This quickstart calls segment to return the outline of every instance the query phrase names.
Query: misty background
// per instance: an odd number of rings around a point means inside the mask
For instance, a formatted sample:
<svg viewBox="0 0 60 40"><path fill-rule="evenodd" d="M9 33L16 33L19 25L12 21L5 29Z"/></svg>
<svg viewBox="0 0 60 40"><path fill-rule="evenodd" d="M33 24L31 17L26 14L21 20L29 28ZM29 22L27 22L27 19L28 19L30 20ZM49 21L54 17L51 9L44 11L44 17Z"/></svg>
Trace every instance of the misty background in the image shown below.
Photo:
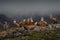
<svg viewBox="0 0 60 40"><path fill-rule="evenodd" d="M50 22L49 18L50 14L54 15L59 21L60 19L60 1L58 0L0 0L0 20L1 22L8 21L9 23L12 22L13 19L16 19L18 21L25 18L32 17L33 17L33 20L36 21L40 20L41 17L44 17L49 24Z"/></svg>
<svg viewBox="0 0 60 40"><path fill-rule="evenodd" d="M12 24L13 19L17 20L17 22L18 22L23 19L30 17L32 17L35 22L40 20L41 17L45 17L44 18L49 24L50 22L50 18L49 20L50 14L51 14L57 18L58 23L60 23L60 1L58 0L0 0L0 31L2 29L2 25L6 20L8 22L9 26L9 27L13 27L13 22Z"/></svg>

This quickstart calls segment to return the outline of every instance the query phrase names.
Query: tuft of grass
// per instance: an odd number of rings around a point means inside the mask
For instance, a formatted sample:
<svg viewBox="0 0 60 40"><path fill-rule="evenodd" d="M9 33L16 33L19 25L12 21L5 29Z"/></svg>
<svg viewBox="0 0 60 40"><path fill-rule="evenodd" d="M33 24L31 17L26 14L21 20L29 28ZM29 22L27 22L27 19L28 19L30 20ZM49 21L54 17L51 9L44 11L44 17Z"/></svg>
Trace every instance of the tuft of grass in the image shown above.
<svg viewBox="0 0 60 40"><path fill-rule="evenodd" d="M46 30L44 31L34 31L31 33L24 33L17 37L13 38L9 38L7 39L6 37L6 40L10 39L13 40L60 40L60 31L56 30Z"/></svg>

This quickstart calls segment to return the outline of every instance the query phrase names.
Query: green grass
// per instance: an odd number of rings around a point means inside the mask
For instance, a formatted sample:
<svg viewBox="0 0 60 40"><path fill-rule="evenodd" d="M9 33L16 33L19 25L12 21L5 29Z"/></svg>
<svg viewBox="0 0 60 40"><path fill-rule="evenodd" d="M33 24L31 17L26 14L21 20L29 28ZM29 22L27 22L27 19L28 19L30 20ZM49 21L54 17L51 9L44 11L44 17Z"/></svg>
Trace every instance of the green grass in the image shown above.
<svg viewBox="0 0 60 40"><path fill-rule="evenodd" d="M24 35L14 38L10 39L13 40L60 40L60 33L59 33L56 31L35 31L30 34L26 34L24 37Z"/></svg>

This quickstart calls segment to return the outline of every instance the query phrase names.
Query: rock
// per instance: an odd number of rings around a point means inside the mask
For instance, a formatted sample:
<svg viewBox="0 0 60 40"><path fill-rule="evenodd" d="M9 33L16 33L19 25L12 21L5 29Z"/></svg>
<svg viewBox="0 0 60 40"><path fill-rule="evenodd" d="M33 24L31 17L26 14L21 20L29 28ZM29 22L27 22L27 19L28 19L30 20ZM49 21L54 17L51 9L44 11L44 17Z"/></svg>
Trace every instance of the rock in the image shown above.
<svg viewBox="0 0 60 40"><path fill-rule="evenodd" d="M40 27L38 26L37 25L34 29L34 31L40 31Z"/></svg>

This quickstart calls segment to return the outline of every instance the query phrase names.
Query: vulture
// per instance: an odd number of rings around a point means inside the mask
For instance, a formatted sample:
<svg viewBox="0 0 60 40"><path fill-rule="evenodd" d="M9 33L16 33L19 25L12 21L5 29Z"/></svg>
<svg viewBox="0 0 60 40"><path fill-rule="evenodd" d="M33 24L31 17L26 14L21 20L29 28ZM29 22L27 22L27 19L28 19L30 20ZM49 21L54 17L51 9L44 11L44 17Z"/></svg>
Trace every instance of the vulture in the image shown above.
<svg viewBox="0 0 60 40"><path fill-rule="evenodd" d="M38 25L43 27L48 25L49 24L45 21L43 17L41 17L41 19L38 23Z"/></svg>
<svg viewBox="0 0 60 40"><path fill-rule="evenodd" d="M22 27L26 24L26 19L24 19L19 22L19 26Z"/></svg>
<svg viewBox="0 0 60 40"><path fill-rule="evenodd" d="M7 28L9 27L7 22L6 21L3 25L3 29L5 30L9 29Z"/></svg>
<svg viewBox="0 0 60 40"><path fill-rule="evenodd" d="M50 20L52 24L54 24L58 21L57 20L54 16L50 16Z"/></svg>
<svg viewBox="0 0 60 40"><path fill-rule="evenodd" d="M21 25L19 26L23 26L26 30L27 28L27 30L34 29L36 25L34 23L32 17L27 19L22 20L19 24Z"/></svg>
<svg viewBox="0 0 60 40"><path fill-rule="evenodd" d="M19 27L19 23L16 22L16 20L13 20L14 27Z"/></svg>

